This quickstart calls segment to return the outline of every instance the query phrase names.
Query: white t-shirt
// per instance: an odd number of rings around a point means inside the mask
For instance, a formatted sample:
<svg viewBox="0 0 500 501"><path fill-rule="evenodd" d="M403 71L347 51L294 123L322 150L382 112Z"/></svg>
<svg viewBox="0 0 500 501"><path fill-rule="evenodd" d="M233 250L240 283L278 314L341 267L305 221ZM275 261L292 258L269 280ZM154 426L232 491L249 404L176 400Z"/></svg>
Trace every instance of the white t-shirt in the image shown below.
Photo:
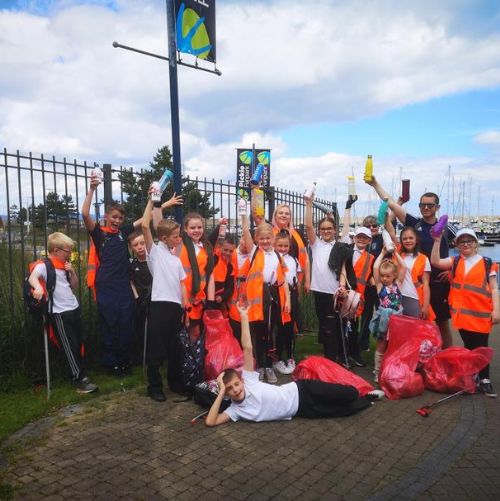
<svg viewBox="0 0 500 501"><path fill-rule="evenodd" d="M353 252L353 261L352 259L353 266L356 265L357 262L366 250L364 250L358 249L356 245L354 245Z"/></svg>
<svg viewBox="0 0 500 501"><path fill-rule="evenodd" d="M327 293L331 294L335 293L339 286L339 282L335 273L328 267L328 262L331 251L335 241L327 242L317 237L313 245L310 245L312 253L311 291Z"/></svg>
<svg viewBox="0 0 500 501"><path fill-rule="evenodd" d="M415 299L419 299L417 291L415 285L414 287L411 271L413 267L416 260L416 257L411 254L402 254L402 258L405 264L406 270L403 282L401 284L400 289L402 296L409 297ZM431 272L431 266L428 258L426 257L425 261L424 272Z"/></svg>
<svg viewBox="0 0 500 501"><path fill-rule="evenodd" d="M224 411L233 421L244 420L259 422L264 421L285 420L289 420L298 412L299 400L298 387L294 382L279 386L273 385L259 381L258 376L258 372L242 370L242 375L245 391L245 399L240 403L232 402L230 406Z"/></svg>
<svg viewBox="0 0 500 501"><path fill-rule="evenodd" d="M263 279L265 283L274 284L276 281L278 272L279 260L277 255L274 249L268 251L264 251L264 262ZM258 247L254 245L250 254L250 259L252 258L257 248Z"/></svg>
<svg viewBox="0 0 500 501"><path fill-rule="evenodd" d="M239 249L238 247L236 251L237 255L237 259L238 269L239 269L244 265L246 261L249 257L249 254L242 254Z"/></svg>
<svg viewBox="0 0 500 501"><path fill-rule="evenodd" d="M74 310L79 307L77 299L72 290L69 282L67 279L65 270L55 269L56 277L56 282L53 297L53 305L52 309L53 313L61 313ZM34 267L33 272L35 277L43 279L46 284L47 278L46 263L39 263Z"/></svg>
<svg viewBox="0 0 500 501"><path fill-rule="evenodd" d="M286 279L289 285L292 286L297 283L298 283L298 279L297 274L301 272L302 270L298 261L288 254L281 255L287 269L286 274ZM294 281L295 278L295 283Z"/></svg>
<svg viewBox="0 0 500 501"><path fill-rule="evenodd" d="M149 269L153 278L151 298L152 301L165 301L174 302L182 305L182 296L181 281L186 278L186 274L183 268L181 260L171 252L171 251L162 241L153 246L147 256L147 261Z"/></svg>

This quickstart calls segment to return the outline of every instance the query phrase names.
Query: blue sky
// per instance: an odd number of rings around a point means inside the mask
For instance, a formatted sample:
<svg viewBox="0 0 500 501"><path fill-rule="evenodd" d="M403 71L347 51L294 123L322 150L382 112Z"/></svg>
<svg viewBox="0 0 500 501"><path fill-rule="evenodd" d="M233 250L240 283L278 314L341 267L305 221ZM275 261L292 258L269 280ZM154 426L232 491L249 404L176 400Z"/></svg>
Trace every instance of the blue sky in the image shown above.
<svg viewBox="0 0 500 501"><path fill-rule="evenodd" d="M389 188L402 170L405 177L411 177L414 193L440 185L450 165L457 182L473 183L472 193L481 187L481 211L500 213L500 115L500 1L456 0L405 2L398 0L271 0L261 1L217 0L217 48L220 77L181 68L179 73L182 157L185 173L234 180L236 147L272 147L272 183L300 191L311 177L316 178L321 196L344 196L347 176L353 169L358 180L360 213L373 209L371 190L360 182L366 154L374 154L376 176ZM159 146L169 143L170 129L167 67L161 62L110 47L112 40L166 55L165 0L62 0L36 1L0 1L0 146L15 150L141 167L147 166ZM408 209L417 209L413 198Z"/></svg>

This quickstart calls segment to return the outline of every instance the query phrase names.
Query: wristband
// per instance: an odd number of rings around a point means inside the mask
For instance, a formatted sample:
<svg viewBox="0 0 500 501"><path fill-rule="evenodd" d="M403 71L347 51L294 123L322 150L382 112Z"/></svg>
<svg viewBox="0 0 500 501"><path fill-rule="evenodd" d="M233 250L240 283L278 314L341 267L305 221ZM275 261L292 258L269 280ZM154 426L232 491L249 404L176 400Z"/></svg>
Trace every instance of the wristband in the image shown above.
<svg viewBox="0 0 500 501"><path fill-rule="evenodd" d="M156 201L154 202L153 203L153 207L156 208L162 208L162 204L161 201Z"/></svg>

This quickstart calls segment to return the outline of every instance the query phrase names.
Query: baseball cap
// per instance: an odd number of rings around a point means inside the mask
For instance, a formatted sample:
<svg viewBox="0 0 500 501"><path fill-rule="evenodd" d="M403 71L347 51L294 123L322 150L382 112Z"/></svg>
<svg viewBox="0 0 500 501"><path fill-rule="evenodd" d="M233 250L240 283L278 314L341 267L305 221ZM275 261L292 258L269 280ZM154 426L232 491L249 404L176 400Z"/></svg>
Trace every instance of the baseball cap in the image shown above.
<svg viewBox="0 0 500 501"><path fill-rule="evenodd" d="M455 239L458 240L461 236L466 235L472 236L477 242L478 239L475 233L472 229L468 228L461 228L456 234Z"/></svg>
<svg viewBox="0 0 500 501"><path fill-rule="evenodd" d="M371 239L372 237L372 235L371 230L365 227L357 227L354 234L355 236L362 235L363 235Z"/></svg>

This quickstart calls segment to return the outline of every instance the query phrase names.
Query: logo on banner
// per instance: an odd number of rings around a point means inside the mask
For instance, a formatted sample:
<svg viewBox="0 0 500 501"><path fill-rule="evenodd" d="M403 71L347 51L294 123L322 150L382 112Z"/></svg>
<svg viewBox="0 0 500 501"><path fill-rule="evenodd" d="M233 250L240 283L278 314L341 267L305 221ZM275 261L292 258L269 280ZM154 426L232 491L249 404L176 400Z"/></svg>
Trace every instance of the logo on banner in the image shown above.
<svg viewBox="0 0 500 501"><path fill-rule="evenodd" d="M184 53L192 54L198 58L213 62L215 62L215 0L176 0L175 4L176 12L176 36L177 50Z"/></svg>
<svg viewBox="0 0 500 501"><path fill-rule="evenodd" d="M264 165L264 169L261 182L261 187L268 188L270 184L270 149L255 149L255 153L256 159L254 163L253 158L253 149L237 149L237 171L236 175L237 187L237 195L247 200L249 199L250 190L249 185L253 173L252 168L255 168L259 163Z"/></svg>

